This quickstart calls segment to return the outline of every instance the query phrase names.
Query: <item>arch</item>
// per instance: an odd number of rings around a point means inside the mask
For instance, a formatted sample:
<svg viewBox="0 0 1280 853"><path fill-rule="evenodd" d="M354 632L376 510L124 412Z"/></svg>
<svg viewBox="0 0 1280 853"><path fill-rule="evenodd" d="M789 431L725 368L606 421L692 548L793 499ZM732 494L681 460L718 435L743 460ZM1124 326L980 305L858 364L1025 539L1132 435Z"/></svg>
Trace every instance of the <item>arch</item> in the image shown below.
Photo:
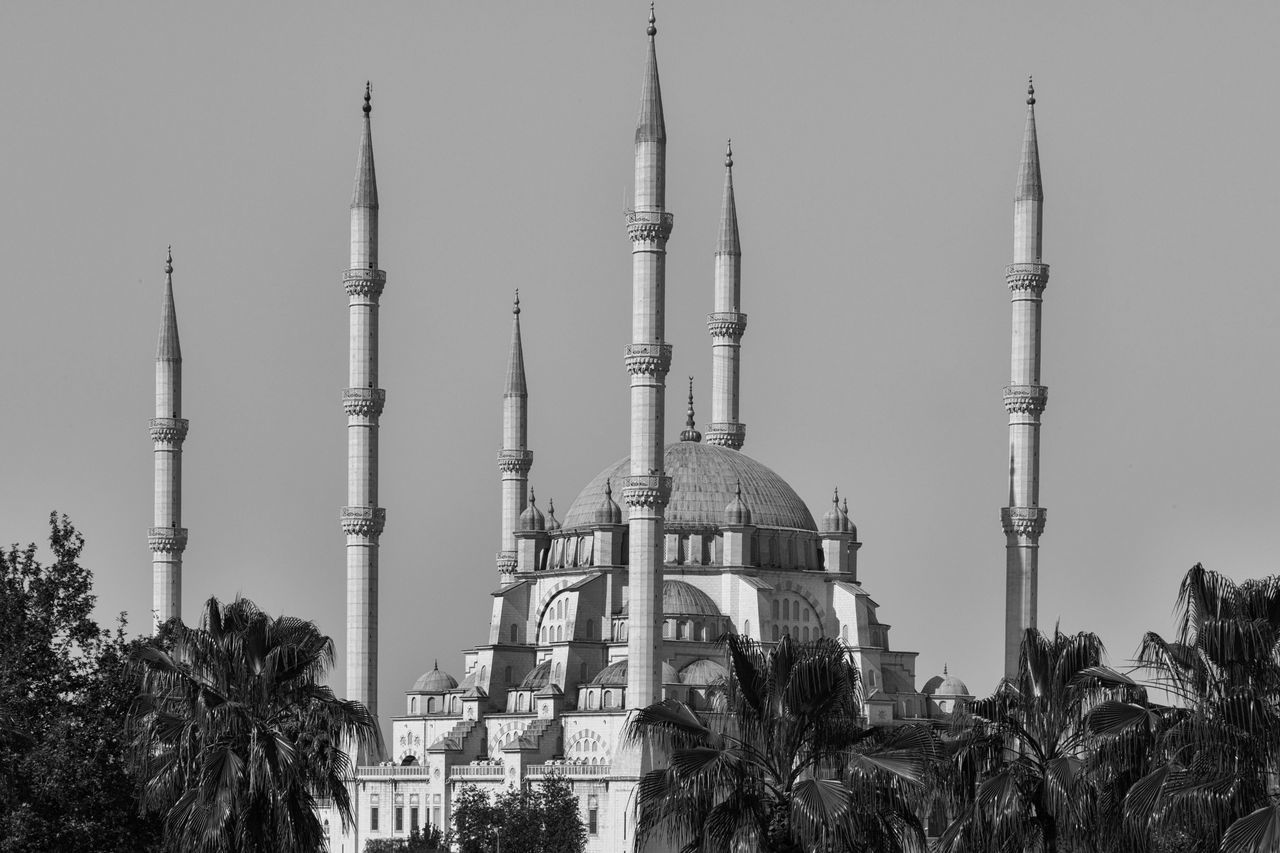
<svg viewBox="0 0 1280 853"><path fill-rule="evenodd" d="M780 605L779 600L775 599L771 601L771 608L772 618L776 620L780 618Z"/></svg>
<svg viewBox="0 0 1280 853"><path fill-rule="evenodd" d="M589 618L590 619L585 620L584 629L584 638L588 640L594 639L595 633L594 624L594 620Z"/></svg>
<svg viewBox="0 0 1280 853"><path fill-rule="evenodd" d="M791 613L790 600L784 599L782 603L782 619L790 619Z"/></svg>
<svg viewBox="0 0 1280 853"><path fill-rule="evenodd" d="M528 693L522 692L518 695L517 704L517 708L518 712L527 712L528 708L528 700L529 698Z"/></svg>
<svg viewBox="0 0 1280 853"><path fill-rule="evenodd" d="M802 639L805 643L810 641L810 630L806 625L802 630Z"/></svg>
<svg viewBox="0 0 1280 853"><path fill-rule="evenodd" d="M598 691L594 690L587 690L587 706L588 710L597 710L599 701Z"/></svg>
<svg viewBox="0 0 1280 853"><path fill-rule="evenodd" d="M456 714L461 712L461 704L460 697L456 696L452 696L451 707L451 711Z"/></svg>
<svg viewBox="0 0 1280 853"><path fill-rule="evenodd" d="M553 681L558 684L562 682L562 664L557 662L554 666L554 672Z"/></svg>
<svg viewBox="0 0 1280 853"><path fill-rule="evenodd" d="M671 638L671 620L664 620L662 630L662 638Z"/></svg>
<svg viewBox="0 0 1280 853"><path fill-rule="evenodd" d="M615 707L614 691L610 690L605 690L603 693L603 708L607 709L611 709Z"/></svg>
<svg viewBox="0 0 1280 853"><path fill-rule="evenodd" d="M563 626L556 626L555 631L555 639L558 643L563 640Z"/></svg>
<svg viewBox="0 0 1280 853"><path fill-rule="evenodd" d="M749 637L751 634L751 623L749 619L745 619L743 625L743 634Z"/></svg>
<svg viewBox="0 0 1280 853"><path fill-rule="evenodd" d="M412 697L410 703L410 713L414 715L418 714L418 697Z"/></svg>
<svg viewBox="0 0 1280 853"><path fill-rule="evenodd" d="M518 628L516 623L511 623L509 629L509 643L515 644L518 639Z"/></svg>
<svg viewBox="0 0 1280 853"><path fill-rule="evenodd" d="M427 713L437 713L438 711L437 698L433 696L428 698L427 705Z"/></svg>
<svg viewBox="0 0 1280 853"><path fill-rule="evenodd" d="M806 622L810 621L810 612L808 608L802 608L802 621Z"/></svg>

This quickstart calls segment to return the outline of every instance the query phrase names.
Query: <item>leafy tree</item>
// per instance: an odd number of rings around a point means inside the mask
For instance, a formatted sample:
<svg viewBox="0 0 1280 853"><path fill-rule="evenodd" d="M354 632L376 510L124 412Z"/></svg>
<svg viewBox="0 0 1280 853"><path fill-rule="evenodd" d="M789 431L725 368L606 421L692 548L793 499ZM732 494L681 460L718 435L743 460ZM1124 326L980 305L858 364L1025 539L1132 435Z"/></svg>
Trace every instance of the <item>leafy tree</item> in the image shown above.
<svg viewBox="0 0 1280 853"><path fill-rule="evenodd" d="M681 702L669 699L638 711L628 731L629 741L670 755L669 766L648 772L638 787L638 839L664 837L686 851L760 850L769 853L798 853L809 850L865 850L890 851L922 849L925 840L918 814L923 805L923 778L937 754L937 740L927 726L904 726L891 730L866 728L861 711L860 674L846 647L829 638L801 645L786 636L770 650L743 636L726 636L733 669L719 710L696 712Z"/></svg>
<svg viewBox="0 0 1280 853"><path fill-rule="evenodd" d="M143 781L142 807L163 814L166 843L187 853L308 853L324 847L324 836L316 811L317 798L332 799L346 826L351 820L350 796L343 780L352 774L344 743L372 746L378 738L376 722L362 704L338 699L319 681L334 662L334 643L311 622L289 616L271 617L242 597L223 607L215 597L207 601L199 629L171 620L167 644L145 644L132 655L141 689L129 716L133 764Z"/></svg>
<svg viewBox="0 0 1280 853"><path fill-rule="evenodd" d="M1171 706L1149 702L1144 694L1101 704L1090 717L1091 728L1109 742L1135 743L1154 756L1123 796L1123 825L1138 848L1207 850L1219 847L1225 853L1260 853L1280 848L1280 576L1237 583L1198 564L1186 574L1179 589L1177 637L1172 642L1152 632L1143 638L1138 661L1152 676L1152 684L1175 697ZM1134 684L1125 676L1114 675L1110 682Z"/></svg>
<svg viewBox="0 0 1280 853"><path fill-rule="evenodd" d="M413 826L408 838L396 839L370 839L365 843L364 853L437 853L450 850L451 838L439 827L432 825L423 830Z"/></svg>
<svg viewBox="0 0 1280 853"><path fill-rule="evenodd" d="M126 774L123 717L135 693L125 665L130 644L125 641L123 617L115 633L102 631L93 619L92 573L79 562L85 541L66 518L55 513L50 515L51 564L39 561L36 546L0 548L0 851L60 851L84 849L114 853L155 850L160 836L159 821L137 814L134 780Z"/></svg>
<svg viewBox="0 0 1280 853"><path fill-rule="evenodd" d="M955 715L955 818L940 838L940 847L946 851L1011 850L1055 853L1081 834L1092 793L1084 775L1091 752L1086 716L1098 698L1100 687L1095 675L1102 670L1103 644L1094 633L1064 634L1056 628L1050 637L1030 628L1024 633L1018 672L1013 678L1003 680L993 695L973 702Z"/></svg>
<svg viewBox="0 0 1280 853"><path fill-rule="evenodd" d="M453 837L458 846L459 853L486 853L490 850L495 829L499 824L499 816L486 792L474 785L467 784L458 789L452 803L452 810L454 830Z"/></svg>
<svg viewBox="0 0 1280 853"><path fill-rule="evenodd" d="M585 849L586 833L579 812L577 799L568 780L558 775L548 775L540 785L529 784L505 789L492 803L486 791L470 785L461 787L453 803L454 837L460 853L489 853L498 849L531 853L581 853Z"/></svg>

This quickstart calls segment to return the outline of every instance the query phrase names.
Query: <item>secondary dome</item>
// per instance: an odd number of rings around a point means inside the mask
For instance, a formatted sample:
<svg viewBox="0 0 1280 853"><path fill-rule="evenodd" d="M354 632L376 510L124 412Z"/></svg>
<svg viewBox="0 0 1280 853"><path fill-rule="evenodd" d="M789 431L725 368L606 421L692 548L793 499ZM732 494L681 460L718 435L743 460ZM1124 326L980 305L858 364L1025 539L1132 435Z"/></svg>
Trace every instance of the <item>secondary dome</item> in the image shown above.
<svg viewBox="0 0 1280 853"><path fill-rule="evenodd" d="M941 676L934 676L927 681L921 691L927 695L950 696L967 696L971 695L965 683L957 677L949 675L946 666Z"/></svg>
<svg viewBox="0 0 1280 853"><path fill-rule="evenodd" d="M693 661L680 672L680 678L683 683L694 685L713 685L722 680L728 681L729 673L723 665L715 661L706 658Z"/></svg>
<svg viewBox="0 0 1280 853"><path fill-rule="evenodd" d="M547 685L550 680L551 670L551 660L546 660L539 664L525 676L518 689L524 690L529 689L539 689Z"/></svg>
<svg viewBox="0 0 1280 853"><path fill-rule="evenodd" d="M437 665L433 665L433 669L419 677L412 688L412 692L444 692L456 688L458 684L456 680L448 674L439 670Z"/></svg>
<svg viewBox="0 0 1280 853"><path fill-rule="evenodd" d="M663 580L663 616L723 616L715 602L708 594L686 582L675 580ZM623 616L629 613L629 600L622 609Z"/></svg>
<svg viewBox="0 0 1280 853"><path fill-rule="evenodd" d="M590 684L596 686L625 686L627 682L627 659L622 659L610 664L603 669L591 680ZM673 667L665 661L662 664L662 683L679 683L679 679Z"/></svg>
<svg viewBox="0 0 1280 853"><path fill-rule="evenodd" d="M742 501L750 511L752 523L757 526L797 529L816 532L817 526L808 508L786 481L764 465L739 452L698 442L686 441L666 445L664 459L665 473L672 478L672 490L665 514L667 528L719 528L724 522L725 509L735 498L740 483ZM611 481L620 497L630 471L629 456L601 471L578 495L563 518L562 524L565 529L592 525L596 508L604 501L607 481Z"/></svg>

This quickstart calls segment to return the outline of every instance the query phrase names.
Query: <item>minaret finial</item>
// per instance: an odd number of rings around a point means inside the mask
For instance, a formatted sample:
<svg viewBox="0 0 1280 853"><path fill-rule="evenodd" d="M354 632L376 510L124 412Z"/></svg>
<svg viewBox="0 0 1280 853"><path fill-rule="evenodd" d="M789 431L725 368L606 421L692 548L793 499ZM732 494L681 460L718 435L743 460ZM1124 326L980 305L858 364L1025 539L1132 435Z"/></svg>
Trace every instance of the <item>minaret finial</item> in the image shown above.
<svg viewBox="0 0 1280 853"><path fill-rule="evenodd" d="M847 497L842 500L841 509L842 511L847 517L848 513L848 508Z"/></svg>
<svg viewBox="0 0 1280 853"><path fill-rule="evenodd" d="M366 81L366 88L364 96L364 100L363 111L366 116L371 113L371 81Z"/></svg>
<svg viewBox="0 0 1280 853"><path fill-rule="evenodd" d="M1027 96L1028 94L1027 103L1029 105L1033 105L1036 103L1034 86L1033 83L1033 79L1030 75L1028 79Z"/></svg>
<svg viewBox="0 0 1280 853"><path fill-rule="evenodd" d="M518 288L515 289L513 308L513 314L518 316L521 312L520 305L519 292Z"/></svg>
<svg viewBox="0 0 1280 853"><path fill-rule="evenodd" d="M167 258L165 266L165 271L166 275L171 275L173 271L172 246L168 245Z"/></svg>
<svg viewBox="0 0 1280 853"><path fill-rule="evenodd" d="M607 478L606 481L605 493L607 498L612 498L611 478Z"/></svg>
<svg viewBox="0 0 1280 853"><path fill-rule="evenodd" d="M732 168L733 164L732 154L731 137L727 142L726 148L725 163L726 168Z"/></svg>
<svg viewBox="0 0 1280 853"><path fill-rule="evenodd" d="M948 665L944 662L943 675L945 677L949 675L948 670Z"/></svg>
<svg viewBox="0 0 1280 853"><path fill-rule="evenodd" d="M693 377L689 376L689 382L688 401L686 423L686 429L682 431L680 438L683 441L688 441L697 442L701 441L702 435L699 431L695 429L695 416L693 392Z"/></svg>
<svg viewBox="0 0 1280 853"><path fill-rule="evenodd" d="M656 18L654 10L654 4L651 0L650 7L650 12L648 20L649 25L647 29L647 35L651 38L655 36L657 31L656 26Z"/></svg>
<svg viewBox="0 0 1280 853"><path fill-rule="evenodd" d="M838 487L833 488L833 503L838 509L839 500Z"/></svg>
<svg viewBox="0 0 1280 853"><path fill-rule="evenodd" d="M530 488L529 493L529 502L531 505L536 504L536 498L534 490L531 486Z"/></svg>

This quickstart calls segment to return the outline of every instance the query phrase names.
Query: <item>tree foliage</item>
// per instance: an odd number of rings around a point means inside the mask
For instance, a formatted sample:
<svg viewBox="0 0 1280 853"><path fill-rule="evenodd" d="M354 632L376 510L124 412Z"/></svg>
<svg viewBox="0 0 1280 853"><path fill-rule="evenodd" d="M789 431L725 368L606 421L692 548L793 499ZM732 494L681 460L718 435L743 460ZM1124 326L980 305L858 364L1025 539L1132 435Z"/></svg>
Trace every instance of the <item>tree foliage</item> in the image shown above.
<svg viewBox="0 0 1280 853"><path fill-rule="evenodd" d="M406 838L369 839L365 844L364 853L442 853L451 849L451 837L438 826L430 825L423 829L414 826Z"/></svg>
<svg viewBox="0 0 1280 853"><path fill-rule="evenodd" d="M581 853L585 849L586 831L581 819L577 799L568 780L558 775L547 775L540 783L508 788L491 801L487 792L472 785L463 786L456 795L453 804L454 839L460 853L490 853L499 849L524 853Z"/></svg>
<svg viewBox="0 0 1280 853"><path fill-rule="evenodd" d="M66 518L55 513L50 516L49 540L53 561L46 564L38 559L36 546L0 548L0 851L60 851L90 849L107 853L156 850L160 821L138 815L134 781L126 773L122 720L134 694L125 662L131 646L125 639L123 618L115 632L102 631L93 619L92 573L79 562L85 541Z"/></svg>
<svg viewBox="0 0 1280 853"><path fill-rule="evenodd" d="M320 680L334 662L334 643L311 622L288 616L270 617L245 598L224 606L213 597L206 604L199 629L171 620L166 642L142 645L132 657L141 688L129 718L133 765L144 782L141 801L146 810L163 814L167 844L188 853L310 853L325 844L316 809L318 797L333 800L346 826L351 820L350 796L343 780L352 774L344 744L376 744L377 724L362 704L338 699Z"/></svg>

